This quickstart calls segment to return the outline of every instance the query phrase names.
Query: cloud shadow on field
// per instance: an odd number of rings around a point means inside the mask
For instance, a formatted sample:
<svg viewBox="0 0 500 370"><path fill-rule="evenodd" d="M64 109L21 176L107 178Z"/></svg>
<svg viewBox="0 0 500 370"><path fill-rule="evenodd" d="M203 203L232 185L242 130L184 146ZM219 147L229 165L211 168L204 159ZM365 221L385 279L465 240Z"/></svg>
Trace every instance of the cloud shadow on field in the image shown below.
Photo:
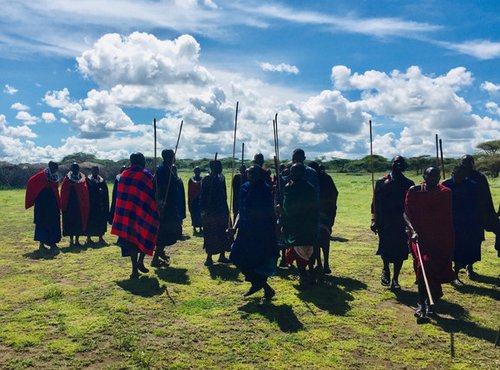
<svg viewBox="0 0 500 370"><path fill-rule="evenodd" d="M232 267L228 264L215 264L208 267L211 279L215 280L219 278L225 281L239 281L239 271L236 267Z"/></svg>
<svg viewBox="0 0 500 370"><path fill-rule="evenodd" d="M298 291L297 297L306 303L311 303L322 310L328 311L330 314L344 316L350 309L350 301L354 300L353 296L350 292L358 290L366 289L367 285L358 280L346 277L324 276L320 283L303 287L296 285L295 287Z"/></svg>
<svg viewBox="0 0 500 370"><path fill-rule="evenodd" d="M255 300L253 300L238 308L238 310L244 312L242 315L242 319L246 319L251 314L259 314L271 322L276 322L281 331L287 333L295 333L303 329L303 325L299 320L293 310L292 305L284 304L276 306L271 303L266 303L262 304Z"/></svg>
<svg viewBox="0 0 500 370"><path fill-rule="evenodd" d="M129 279L115 282L118 286L132 294L144 297L151 297L163 294L166 289L165 286L160 286L158 279L155 277L149 277L143 276L136 279Z"/></svg>
<svg viewBox="0 0 500 370"><path fill-rule="evenodd" d="M163 269L156 269L155 272L159 279L163 281L172 283L177 284L185 284L187 285L191 284L189 277L187 273L187 269L183 268L168 267Z"/></svg>

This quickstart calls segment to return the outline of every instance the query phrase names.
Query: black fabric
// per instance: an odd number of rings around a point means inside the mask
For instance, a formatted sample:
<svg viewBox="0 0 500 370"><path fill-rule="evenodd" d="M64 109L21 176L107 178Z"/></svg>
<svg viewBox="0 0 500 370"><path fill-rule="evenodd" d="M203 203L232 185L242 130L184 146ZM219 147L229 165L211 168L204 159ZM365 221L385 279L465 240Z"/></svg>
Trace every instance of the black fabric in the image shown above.
<svg viewBox="0 0 500 370"><path fill-rule="evenodd" d="M75 188L73 187L70 192L69 200L66 211L63 212L63 236L76 236L83 235L84 233L81 217L79 200Z"/></svg>
<svg viewBox="0 0 500 370"><path fill-rule="evenodd" d="M107 223L109 215L109 194L107 185L105 181L98 182L87 179L87 185L89 193L89 215L86 233L87 236L101 236L105 234L107 229Z"/></svg>

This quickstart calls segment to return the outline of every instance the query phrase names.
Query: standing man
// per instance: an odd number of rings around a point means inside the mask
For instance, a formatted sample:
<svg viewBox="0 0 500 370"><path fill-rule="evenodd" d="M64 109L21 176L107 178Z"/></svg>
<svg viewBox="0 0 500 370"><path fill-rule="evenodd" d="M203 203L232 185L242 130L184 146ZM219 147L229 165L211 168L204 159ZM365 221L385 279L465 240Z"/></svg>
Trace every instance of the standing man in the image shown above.
<svg viewBox="0 0 500 370"><path fill-rule="evenodd" d="M160 224L157 242L157 247L152 261L150 266L157 267L165 267L169 265L170 261L165 252L165 247L173 245L178 241L179 237L178 200L178 179L172 168L174 161L174 151L171 149L163 149L162 154L163 162L157 168L155 178L156 192L156 196L160 218Z"/></svg>
<svg viewBox="0 0 500 370"><path fill-rule="evenodd" d="M281 207L277 207L282 216L284 235L287 248L286 256L288 264L292 265L295 260L298 266L301 286L303 285L307 277L306 266L309 264L314 252L314 246L317 242L317 238L319 214L317 196L313 186L308 183L305 178L305 166L301 163L296 163L291 166L290 173L290 182L286 185L283 195L283 203Z"/></svg>
<svg viewBox="0 0 500 370"><path fill-rule="evenodd" d="M116 201L116 206L111 233L119 237L118 244L121 248L123 257L130 256L132 265L132 273L130 277L133 279L139 277L139 271L147 274L148 270L144 265L144 260L145 254L152 255L156 244L159 225L159 218L155 195L153 180L153 175L145 168L145 159L143 153L132 153L130 157L131 166L121 174L118 185Z"/></svg>
<svg viewBox="0 0 500 370"><path fill-rule="evenodd" d="M391 172L376 181L372 205L372 219L371 230L379 236L379 243L377 253L382 259L383 263L383 267L381 279L381 285L386 286L391 285L391 289L397 290L401 289L398 279L403 263L408 257L409 250L407 233L406 232L406 223L403 216L405 208L406 193L410 187L415 185L413 181L405 177L403 173L408 166L403 156L395 156L391 162ZM394 267L392 282L389 263L393 263Z"/></svg>
<svg viewBox="0 0 500 370"><path fill-rule="evenodd" d="M424 172L424 181L421 185L413 186L408 190L406 200L405 219L411 234L411 245L419 297L418 307L414 315L420 319L435 314L428 298L418 249L421 257L424 262L424 268L433 300L436 301L443 296L441 284L454 281L455 277L451 264L453 256L454 244L454 234L452 208L452 191L439 183L441 171L437 168L429 167Z"/></svg>
<svg viewBox="0 0 500 370"><path fill-rule="evenodd" d="M317 172L319 184L320 192L319 212L320 230L319 240L315 252L317 260L318 266L321 267L321 254L319 248L323 251L324 261L323 272L326 274L331 274L331 270L329 264L330 238L335 220L337 209L337 199L339 193L331 176L326 173L324 167L313 161L309 163L309 166Z"/></svg>
<svg viewBox="0 0 500 370"><path fill-rule="evenodd" d="M201 169L197 166L193 169L194 175L189 178L188 185L188 206L191 217L192 224L194 233L202 232L201 205L201 188L202 184Z"/></svg>
<svg viewBox="0 0 500 370"><path fill-rule="evenodd" d="M86 179L84 174L80 172L79 164L73 163L70 168L70 172L64 177L61 188L61 204L63 219L63 236L70 236L70 248L74 245L80 245L79 240L79 235L84 235L86 231L89 212L89 197Z"/></svg>
<svg viewBox="0 0 500 370"><path fill-rule="evenodd" d="M474 279L472 266L476 262L481 260L481 243L484 235L480 210L479 191L479 185L474 181L466 178L467 170L463 164L454 168L451 178L443 182L442 185L452 190L453 218L455 235L454 268L457 278L460 269L469 266L469 277Z"/></svg>
<svg viewBox="0 0 500 370"><path fill-rule="evenodd" d="M28 209L34 205L34 221L35 225L34 240L39 242L39 251L47 251L46 244L53 250L58 249L57 244L61 238L60 213L60 198L58 188L58 174L57 176L58 164L50 160L48 167L31 177L28 181L25 198L25 208Z"/></svg>
<svg viewBox="0 0 500 370"><path fill-rule="evenodd" d="M492 199L490 188L486 176L475 169L475 165L474 158L470 155L464 155L462 158L462 164L465 168L467 178L477 183L479 187L479 201L480 215L483 231L482 240L484 240L484 231L489 231L495 233L497 237L500 235L500 222L496 214ZM466 267L466 272L470 279L474 279L476 275L471 264Z"/></svg>
<svg viewBox="0 0 500 370"><path fill-rule="evenodd" d="M172 165L172 170L177 180L176 193L176 198L177 220L177 226L178 240L182 240L182 231L183 221L186 217L186 203L185 190L182 179L178 175L176 164Z"/></svg>
<svg viewBox="0 0 500 370"><path fill-rule="evenodd" d="M87 238L87 244L92 243L91 236L98 236L100 244L105 245L106 243L103 238L103 236L106 232L107 228L107 221L109 214L109 193L106 181L99 174L99 167L93 166L91 170L91 174L87 177L87 186L89 194L89 212L88 223L86 232Z"/></svg>
<svg viewBox="0 0 500 370"><path fill-rule="evenodd" d="M218 160L212 160L210 163L210 173L204 177L202 181L201 202L201 211L204 234L204 248L207 254L205 266L213 266L212 255L219 254L218 262L223 263L227 263L230 261L225 257L225 252L230 250L230 245L226 234L229 224L229 209L227 203L227 193L225 179L222 173L222 163Z"/></svg>
<svg viewBox="0 0 500 370"><path fill-rule="evenodd" d="M277 260L279 253L276 242L275 225L275 213L271 188L265 183L261 169L253 165L248 171L248 181L241 186L240 195L239 221L237 225L238 233L230 254L230 259L242 272L245 276L246 281L250 282L251 286L244 296L249 296L264 288L264 299L269 300L276 294L266 280L275 273Z"/></svg>
<svg viewBox="0 0 500 370"><path fill-rule="evenodd" d="M247 170L245 165L241 165L239 169L239 173L235 175L232 181L233 197L233 204L232 202L233 208L232 210L233 214L233 220L234 218L235 220L239 210L239 205L240 189L243 184L247 182L247 175L246 170Z"/></svg>

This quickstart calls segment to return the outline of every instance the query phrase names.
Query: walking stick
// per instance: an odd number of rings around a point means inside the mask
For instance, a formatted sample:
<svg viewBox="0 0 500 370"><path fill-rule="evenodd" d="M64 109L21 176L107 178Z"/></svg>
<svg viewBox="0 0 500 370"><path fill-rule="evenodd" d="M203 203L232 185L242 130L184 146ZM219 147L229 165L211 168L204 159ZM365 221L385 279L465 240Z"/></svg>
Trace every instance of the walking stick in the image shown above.
<svg viewBox="0 0 500 370"><path fill-rule="evenodd" d="M245 146L245 145L243 141L242 146L242 151L241 166L245 165L244 164L244 160Z"/></svg>
<svg viewBox="0 0 500 370"><path fill-rule="evenodd" d="M278 127L278 123L277 119L278 117L278 113L276 113L273 122L274 143L275 149L274 161L276 174L276 183L277 199L278 199L277 203L280 204L281 202L281 178L279 168L280 161L279 156L279 142Z"/></svg>
<svg viewBox="0 0 500 370"><path fill-rule="evenodd" d="M172 168L170 168L169 175L169 177L166 190L163 201L163 207L166 207L166 204L169 191L171 182L172 174ZM183 125L183 120L181 120L181 122L177 140L174 152L174 156L172 166L175 162L176 158L176 154L178 147L182 131Z"/></svg>
<svg viewBox="0 0 500 370"><path fill-rule="evenodd" d="M230 207L229 218L228 223L229 223L228 227L231 227L231 214L233 206L233 182L235 170L235 158L237 127L238 110L239 106L239 101L238 103L237 101L236 106L234 125L233 143L232 160L232 172L230 188Z"/></svg>
<svg viewBox="0 0 500 370"><path fill-rule="evenodd" d="M153 168L154 173L156 173L157 161L157 132L156 119L155 117L153 122L154 130L154 170Z"/></svg>
<svg viewBox="0 0 500 370"><path fill-rule="evenodd" d="M374 194L375 185L374 174L373 155L373 140L372 121L370 120L369 119L370 138L370 159L371 173L372 191L373 196Z"/></svg>
<svg viewBox="0 0 500 370"><path fill-rule="evenodd" d="M443 180L446 179L445 169L444 164L443 150L442 145L442 141L440 138L439 140L440 154L441 164L443 175Z"/></svg>
<svg viewBox="0 0 500 370"><path fill-rule="evenodd" d="M416 240L415 243L417 251L418 256L422 270L422 274L424 278L424 281L429 300L430 305L434 305L434 303L431 292L425 270L424 263L420 250L420 248L419 244Z"/></svg>
<svg viewBox="0 0 500 370"><path fill-rule="evenodd" d="M178 148L179 142L180 140L183 127L183 120L181 120L181 122L180 127L176 144L174 152L174 162L175 164L177 150Z"/></svg>
<svg viewBox="0 0 500 370"><path fill-rule="evenodd" d="M435 134L435 139L436 155L436 167L439 167L440 160L439 159L439 153L438 146L439 148L438 141L438 134Z"/></svg>

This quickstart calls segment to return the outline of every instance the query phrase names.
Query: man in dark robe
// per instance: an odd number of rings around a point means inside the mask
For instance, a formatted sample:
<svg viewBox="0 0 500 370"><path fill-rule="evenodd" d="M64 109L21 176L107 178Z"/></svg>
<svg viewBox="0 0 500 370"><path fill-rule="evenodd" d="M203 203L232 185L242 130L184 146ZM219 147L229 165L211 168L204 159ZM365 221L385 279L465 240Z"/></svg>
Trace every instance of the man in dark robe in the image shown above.
<svg viewBox="0 0 500 370"><path fill-rule="evenodd" d="M262 176L262 171L256 166L252 166L248 172L248 181L241 186L240 192L239 215L237 227L238 234L231 250L230 259L242 272L245 276L246 281L250 282L251 286L244 296L248 296L264 288L264 299L269 300L276 294L267 281L268 277L274 275L279 251L276 244L275 223L275 214L271 189L265 182Z"/></svg>
<svg viewBox="0 0 500 370"><path fill-rule="evenodd" d="M331 270L329 264L330 238L335 220L337 209L337 199L339 193L331 176L328 175L324 169L321 170L319 164L313 161L309 163L309 166L317 172L320 192L319 195L320 199L319 204L319 213L320 233L318 243L315 247L315 254L318 266L321 266L321 254L319 248L323 251L324 259L323 272L326 274L331 274Z"/></svg>
<svg viewBox="0 0 500 370"><path fill-rule="evenodd" d="M79 164L73 163L70 168L70 172L64 177L61 188L61 202L63 225L63 236L70 236L70 248L74 245L80 245L79 240L79 236L84 235L87 226L89 211L89 194L86 179L84 174L80 172Z"/></svg>
<svg viewBox="0 0 500 370"><path fill-rule="evenodd" d="M57 174L58 166L56 162L50 161L47 168L39 172L30 178L27 185L25 200L25 208L28 209L34 205L34 221L35 225L34 240L39 242L39 249L42 251L47 251L46 244L52 249L58 249L57 244L61 238L60 213L60 198L58 188L58 178Z"/></svg>
<svg viewBox="0 0 500 370"><path fill-rule="evenodd" d="M284 189L283 198L283 204L278 209L282 216L283 227L287 249L286 255L288 264L292 265L295 260L298 266L301 286L305 283L307 278L306 266L309 264L314 252L314 246L317 242L318 225L319 219L318 196L312 185L307 182L305 178L305 166L301 163L296 163L291 166L290 173L290 180Z"/></svg>
<svg viewBox="0 0 500 370"><path fill-rule="evenodd" d="M144 255L152 255L157 241L159 222L159 216L155 196L153 175L145 168L145 159L143 153L132 153L130 157L131 166L123 172L120 177L117 190L116 205L111 233L119 237L118 244L121 248L123 257L131 256L132 270L131 278L139 278L139 271L146 273L150 271L144 266Z"/></svg>
<svg viewBox="0 0 500 370"><path fill-rule="evenodd" d="M165 247L173 245L179 240L178 193L178 179L172 168L173 164L175 160L174 155L174 151L170 149L163 149L162 154L163 162L157 168L155 177L156 195L160 217L160 225L157 242L157 247L152 261L150 266L157 267L165 267L169 265L170 261L169 257L165 254Z"/></svg>
<svg viewBox="0 0 500 370"><path fill-rule="evenodd" d="M201 188L202 184L201 169L198 167L194 167L194 175L189 178L188 185L188 206L191 217L192 224L194 233L200 232L200 234L202 230L201 209ZM196 229L199 228L199 231Z"/></svg>
<svg viewBox="0 0 500 370"><path fill-rule="evenodd" d="M210 163L210 173L204 177L202 181L201 200L201 211L204 235L204 248L207 254L205 266L209 266L213 265L212 255L220 254L218 262L223 263L227 263L230 261L225 257L225 252L230 250L230 244L226 234L226 231L230 225L229 216L229 209L227 203L227 193L225 179L222 173L222 163L218 160L212 160Z"/></svg>
<svg viewBox="0 0 500 370"><path fill-rule="evenodd" d="M177 216L178 224L177 228L178 232L178 240L182 240L182 229L183 221L186 217L186 203L185 190L182 179L178 176L177 167L173 164L172 169L173 173L177 179L177 187L176 200Z"/></svg>
<svg viewBox="0 0 500 370"><path fill-rule="evenodd" d="M424 181L421 185L413 186L408 190L406 199L405 218L411 234L411 250L414 261L414 266L418 287L419 301L415 315L419 320L434 314L434 312L427 295L421 262L424 261L424 267L431 294L435 302L444 295L440 284L455 281L455 275L452 269L452 261L454 249L454 235L452 205L452 191L439 183L440 173L439 168L429 167L424 171Z"/></svg>
<svg viewBox="0 0 500 370"><path fill-rule="evenodd" d="M391 285L391 289L397 290L401 289L398 279L403 263L408 257L409 250L408 239L406 231L406 223L403 216L405 208L406 193L410 187L415 185L413 181L405 177L403 173L407 167L406 160L401 156L395 156L391 162L391 172L376 181L371 208L372 210L372 217L371 230L379 236L379 241L377 253L382 259L383 263L383 267L381 279L381 284L385 286ZM394 267L392 282L390 276L390 263L393 263Z"/></svg>
<svg viewBox="0 0 500 370"><path fill-rule="evenodd" d="M467 178L477 183L479 187L479 201L480 215L483 231L482 240L484 240L484 231L492 232L498 237L500 234L500 221L497 216L495 210L488 181L485 175L475 169L475 165L474 158L470 155L464 155L462 158L462 164L465 168ZM475 279L476 275L471 264L471 266L466 266L466 272L470 279Z"/></svg>
<svg viewBox="0 0 500 370"><path fill-rule="evenodd" d="M106 243L103 237L107 229L107 220L109 216L109 193L107 184L103 177L99 175L99 167L93 166L91 170L91 174L86 178L89 195L89 214L86 232L87 238L87 245L92 243L91 236L98 236L99 238L98 242L104 246Z"/></svg>
<svg viewBox="0 0 500 370"><path fill-rule="evenodd" d="M263 175L263 177L266 183L270 186L272 186L272 182L271 173L268 172L265 167L264 155L262 153L258 153L256 154L255 154L252 161L253 165L257 166L262 169Z"/></svg>
<svg viewBox="0 0 500 370"><path fill-rule="evenodd" d="M240 189L243 184L247 182L246 166L245 165L241 165L239 171L239 173L235 175L232 181L233 197L233 202L232 206L233 218L235 219L238 213L239 209L239 205Z"/></svg>
<svg viewBox="0 0 500 370"><path fill-rule="evenodd" d="M467 170L463 164L454 168L451 178L443 182L442 185L452 190L453 217L455 236L454 269L458 279L459 269L469 266L471 272L473 263L481 260L481 244L483 236L483 231L480 212L479 191L479 185L474 181L466 177Z"/></svg>
<svg viewBox="0 0 500 370"><path fill-rule="evenodd" d="M116 197L117 193L118 185L121 175L127 168L127 166L122 166L120 169L119 175L118 173L115 178L113 187L111 204L108 218L108 222L111 226L113 221L115 211L116 203Z"/></svg>

